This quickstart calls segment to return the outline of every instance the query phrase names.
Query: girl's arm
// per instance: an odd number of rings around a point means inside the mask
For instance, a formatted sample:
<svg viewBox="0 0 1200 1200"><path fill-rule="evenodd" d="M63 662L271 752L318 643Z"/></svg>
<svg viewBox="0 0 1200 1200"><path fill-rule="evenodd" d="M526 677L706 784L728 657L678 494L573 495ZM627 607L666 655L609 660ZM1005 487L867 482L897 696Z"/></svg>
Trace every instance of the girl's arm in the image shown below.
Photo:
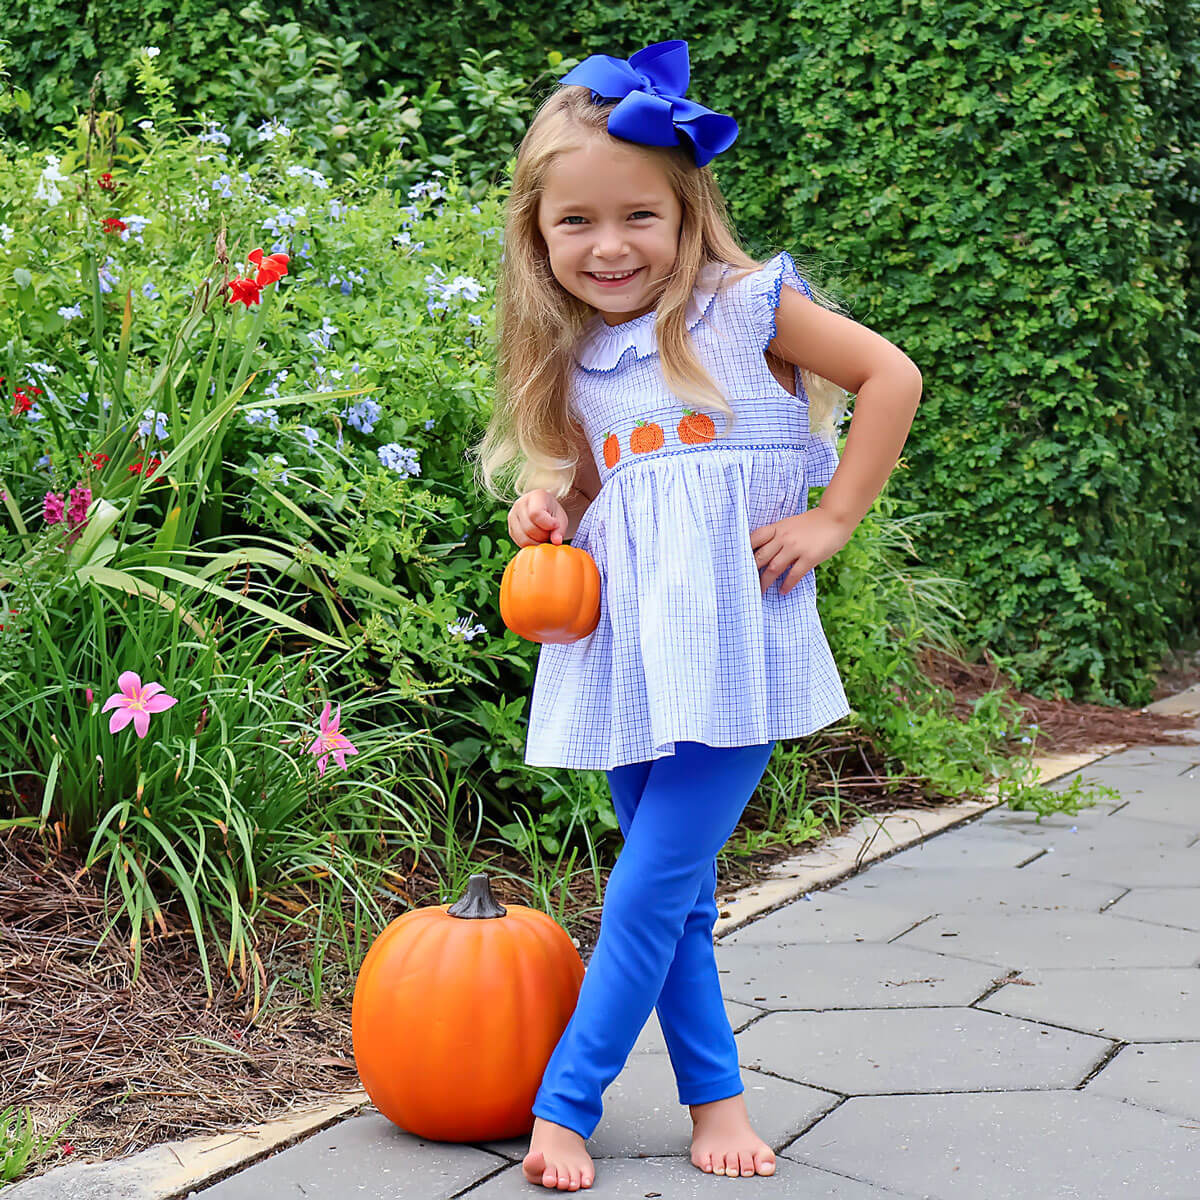
<svg viewBox="0 0 1200 1200"><path fill-rule="evenodd" d="M922 377L918 368L897 346L859 323L827 309L788 287L781 288L776 321L776 335L768 347L773 354L835 383L855 397L851 422L841 460L817 507L852 532L870 508L899 459L922 393Z"/></svg>

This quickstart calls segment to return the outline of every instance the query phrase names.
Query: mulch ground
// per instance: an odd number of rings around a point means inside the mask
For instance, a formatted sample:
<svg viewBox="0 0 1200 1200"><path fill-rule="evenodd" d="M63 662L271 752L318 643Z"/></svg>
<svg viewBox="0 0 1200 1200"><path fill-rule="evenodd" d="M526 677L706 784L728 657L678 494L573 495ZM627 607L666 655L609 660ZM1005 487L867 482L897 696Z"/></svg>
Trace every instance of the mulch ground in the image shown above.
<svg viewBox="0 0 1200 1200"><path fill-rule="evenodd" d="M248 984L214 978L215 992L209 1003L187 923L168 917L166 934L148 942L137 981L127 940L109 934L101 883L70 852L45 845L22 830L0 836L0 1093L4 1105L30 1106L42 1134L73 1120L42 1170L68 1159L116 1158L170 1139L265 1121L305 1102L357 1089L347 1008L354 981L344 964L329 963L324 978L326 994L315 1007L301 992L303 982L293 965L311 958L312 947L302 927L263 925L259 950L267 977L278 981L257 1015ZM972 700L996 687L1007 687L1039 727L1039 753L1082 751L1119 744L1165 744L1180 741L1180 722L1141 711L1046 700L1015 692L990 663L968 666L932 653L924 664L928 675L953 693L957 710L966 716ZM814 771L838 777L842 799L869 811L939 804L914 781L885 781L871 761L867 745L852 736L823 746ZM777 846L723 866L719 903L797 850L793 846ZM586 958L600 925L591 879L581 872L571 887L576 915L572 925ZM1172 658L1160 676L1156 699L1200 680L1200 654ZM409 863L406 891L413 904L438 903L440 880L422 863ZM531 903L510 879L492 880L501 903ZM496 865L519 873L521 863L500 858Z"/></svg>

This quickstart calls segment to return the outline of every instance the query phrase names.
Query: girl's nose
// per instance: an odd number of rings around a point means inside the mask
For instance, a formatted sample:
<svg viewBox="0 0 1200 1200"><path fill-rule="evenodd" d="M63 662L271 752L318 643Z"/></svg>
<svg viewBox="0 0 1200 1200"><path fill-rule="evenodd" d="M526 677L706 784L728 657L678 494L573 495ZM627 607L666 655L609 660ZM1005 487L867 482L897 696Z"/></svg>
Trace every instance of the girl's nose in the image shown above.
<svg viewBox="0 0 1200 1200"><path fill-rule="evenodd" d="M598 233L595 251L596 257L619 257L625 254L627 250L627 244L623 231L609 230Z"/></svg>

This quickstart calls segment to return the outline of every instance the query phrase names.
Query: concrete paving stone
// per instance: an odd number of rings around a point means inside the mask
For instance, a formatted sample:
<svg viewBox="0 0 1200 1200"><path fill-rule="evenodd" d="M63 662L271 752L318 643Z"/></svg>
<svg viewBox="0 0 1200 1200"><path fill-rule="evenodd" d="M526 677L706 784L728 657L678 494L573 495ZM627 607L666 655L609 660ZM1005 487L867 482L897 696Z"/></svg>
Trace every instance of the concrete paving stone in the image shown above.
<svg viewBox="0 0 1200 1200"><path fill-rule="evenodd" d="M690 1154L692 1125L688 1108L678 1103L678 1092L670 1060L664 1055L644 1054L630 1057L619 1075L603 1094L603 1115L586 1147L594 1159ZM839 1102L838 1095L750 1070L741 1071L748 1115L762 1139L776 1148L794 1138L798 1132ZM484 1143L485 1148L519 1161L528 1150L528 1138Z"/></svg>
<svg viewBox="0 0 1200 1200"><path fill-rule="evenodd" d="M643 1197L662 1197L668 1200L706 1200L719 1197L727 1200L733 1191L739 1197L803 1200L902 1200L904 1194L884 1187L874 1187L849 1178L776 1155L776 1170L773 1176L739 1177L735 1180L702 1172L691 1163L690 1156L603 1160L596 1163L593 1187L572 1192L552 1191L528 1184L519 1165L499 1175L469 1193L469 1200L526 1200L538 1194L584 1196L598 1200L631 1200Z"/></svg>
<svg viewBox="0 0 1200 1200"><path fill-rule="evenodd" d="M832 894L888 901L907 913L915 911L930 914L968 911L980 907L1002 911L1074 910L1098 912L1125 892L1122 885L1051 877L1029 877L1026 869L953 867L915 869L891 865L889 860L829 889Z"/></svg>
<svg viewBox="0 0 1200 1200"><path fill-rule="evenodd" d="M1144 887L1131 889L1106 910L1106 915L1131 919L1188 930L1200 931L1200 886L1193 888L1162 888Z"/></svg>
<svg viewBox="0 0 1200 1200"><path fill-rule="evenodd" d="M1200 1122L1200 1042L1125 1046L1086 1087L1084 1091L1108 1096Z"/></svg>
<svg viewBox="0 0 1200 1200"><path fill-rule="evenodd" d="M508 1160L476 1147L421 1139L402 1130L372 1109L314 1135L192 1195L209 1200L343 1200L348 1196L370 1200L437 1200L448 1198L506 1166Z"/></svg>
<svg viewBox="0 0 1200 1200"><path fill-rule="evenodd" d="M912 1008L770 1014L738 1036L739 1060L744 1067L769 1070L774 1074L849 1095L1073 1087L1081 1082L1112 1048L1113 1041L967 1008Z"/></svg>
<svg viewBox="0 0 1200 1200"><path fill-rule="evenodd" d="M1029 862L1042 852L1041 848L1029 844L1027 840L1016 838L1006 841L992 838L985 843L960 837L960 830L951 830L907 848L888 858L885 862L911 867L941 867L968 866L981 867L1017 867Z"/></svg>
<svg viewBox="0 0 1200 1200"><path fill-rule="evenodd" d="M647 1053L667 1054L668 1050L656 1011L649 1017L632 1049L630 1054ZM736 1032L764 1013L762 1009L732 1001L725 1000L725 1009L731 1028Z"/></svg>
<svg viewBox="0 0 1200 1200"><path fill-rule="evenodd" d="M827 891L809 892L803 897L723 938L720 944L776 944L872 941L886 941L904 932L927 914L900 910L896 906L873 903L867 900L853 899Z"/></svg>
<svg viewBox="0 0 1200 1200"><path fill-rule="evenodd" d="M914 1096L862 1097L848 1100L786 1150L789 1157L937 1200L1195 1200L1200 1193L1200 1136L1182 1120L1103 1097L1073 1090Z"/></svg>
<svg viewBox="0 0 1200 1200"><path fill-rule="evenodd" d="M1124 769L1134 767L1145 767L1162 770L1168 773L1181 773L1189 768L1200 765L1200 739L1190 745L1151 745L1134 747L1105 756L1092 765L1099 767Z"/></svg>
<svg viewBox="0 0 1200 1200"><path fill-rule="evenodd" d="M1127 888L1148 886L1190 888L1200 884L1200 847L1194 845L1182 850L1147 849L1132 845L1126 848L1099 849L1079 854L1066 851L1047 853L1020 870L1032 881L1047 878L1084 880L1122 885Z"/></svg>
<svg viewBox="0 0 1200 1200"><path fill-rule="evenodd" d="M1035 812L1024 810L1014 810L1004 806L997 806L987 811L973 824L984 825L1005 831L1015 836L1032 834L1037 835L1046 830L1077 828L1090 828L1103 823L1114 815L1109 805L1098 805L1085 808L1074 814L1059 812L1045 814L1039 821Z"/></svg>
<svg viewBox="0 0 1200 1200"><path fill-rule="evenodd" d="M772 1011L842 1008L897 1007L969 1004L987 991L999 973L994 967L898 945L873 943L817 943L782 948L756 945L717 946L716 958L724 996Z"/></svg>
<svg viewBox="0 0 1200 1200"><path fill-rule="evenodd" d="M1096 766L1087 767L1078 773L1084 783L1101 783L1118 789L1124 804L1120 810L1126 815L1143 819L1183 825L1200 833L1200 770L1192 769L1178 775L1166 774L1143 767L1129 768Z"/></svg>
<svg viewBox="0 0 1200 1200"><path fill-rule="evenodd" d="M1200 936L1192 931L1114 921L1106 914L1069 912L996 914L978 910L968 913L940 915L921 924L891 944L909 946L994 964L1010 964L1018 968L1061 967L1148 967L1193 966L1200 961Z"/></svg>
<svg viewBox="0 0 1200 1200"><path fill-rule="evenodd" d="M1128 815L1131 810L1127 807L1098 821L1080 823L1081 813L1067 822L1053 823L1046 821L1040 827L1030 822L1030 827L1020 831L994 825L981 826L979 836L1006 837L1023 837L1033 845L1058 853L1086 853L1092 850L1137 847L1144 849L1169 850L1184 850L1191 846L1197 836L1185 827ZM954 836L965 836L965 831Z"/></svg>
<svg viewBox="0 0 1200 1200"><path fill-rule="evenodd" d="M1081 1031L1133 1042L1200 1041L1200 972L1194 968L1129 968L1125 969L1055 969L1022 971L1023 984L1009 983L975 1006L981 1009L1034 1019Z"/></svg>

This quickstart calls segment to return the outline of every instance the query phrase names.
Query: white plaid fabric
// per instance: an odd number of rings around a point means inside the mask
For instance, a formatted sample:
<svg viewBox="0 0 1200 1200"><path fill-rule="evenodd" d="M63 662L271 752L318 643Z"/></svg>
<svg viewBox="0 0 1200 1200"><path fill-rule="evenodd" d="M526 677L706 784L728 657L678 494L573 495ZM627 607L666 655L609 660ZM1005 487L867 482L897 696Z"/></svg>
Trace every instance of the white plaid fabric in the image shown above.
<svg viewBox="0 0 1200 1200"><path fill-rule="evenodd" d="M762 353L775 334L775 312L783 283L812 296L789 254L782 253L757 272L733 284L722 284L729 269L706 274L693 295L688 321L697 353L739 416L728 438L723 413L684 414L684 405L666 389L654 345L654 312L610 328L596 315L577 348L570 398L573 413L587 433L603 486L583 516L572 543L592 554L601 575L601 616L594 633L574 643L541 646L532 697L525 761L531 765L603 770L674 754L676 740L722 747L753 745L810 734L851 711L815 606L815 577L812 570L784 597L777 581L762 595L749 532L807 509L809 486L826 486L838 462L833 442L809 433L807 398L797 369L795 397L779 386ZM711 419L715 441L700 427Z"/></svg>

